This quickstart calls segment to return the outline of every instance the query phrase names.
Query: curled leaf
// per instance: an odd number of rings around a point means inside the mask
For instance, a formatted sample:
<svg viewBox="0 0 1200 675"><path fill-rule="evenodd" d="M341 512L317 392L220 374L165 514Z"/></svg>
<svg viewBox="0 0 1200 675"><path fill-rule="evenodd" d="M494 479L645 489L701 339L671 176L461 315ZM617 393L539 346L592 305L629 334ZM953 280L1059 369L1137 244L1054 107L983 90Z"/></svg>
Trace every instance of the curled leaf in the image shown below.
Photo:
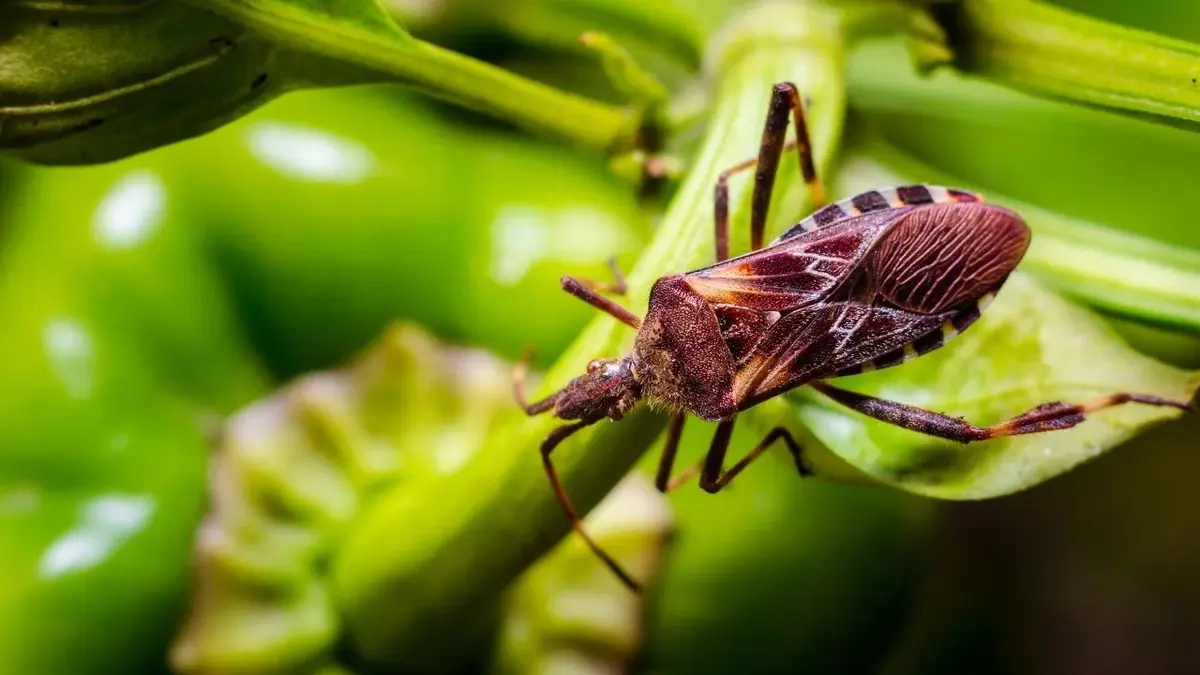
<svg viewBox="0 0 1200 675"><path fill-rule="evenodd" d="M838 381L846 389L961 417L979 425L994 424L1050 401L1082 402L1117 391L1151 394L1189 402L1200 386L1200 373L1179 370L1132 351L1104 323L1084 309L1062 299L1025 274L1014 273L985 315L961 336L937 351L900 366ZM1071 429L997 439L965 445L943 441L874 420L842 408L812 390L802 389L789 396L792 412L834 453L875 479L915 493L950 499L980 499L1014 492L1039 484L1111 449L1144 428L1183 414L1176 409L1129 404L1091 414L1085 422Z"/></svg>

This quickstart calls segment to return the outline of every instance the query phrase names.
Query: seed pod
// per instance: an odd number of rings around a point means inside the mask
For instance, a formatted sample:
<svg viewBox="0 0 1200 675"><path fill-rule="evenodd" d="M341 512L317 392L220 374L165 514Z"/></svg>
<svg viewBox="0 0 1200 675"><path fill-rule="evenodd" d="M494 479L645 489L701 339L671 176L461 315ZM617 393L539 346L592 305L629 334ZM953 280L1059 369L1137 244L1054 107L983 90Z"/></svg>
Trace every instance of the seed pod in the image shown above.
<svg viewBox="0 0 1200 675"><path fill-rule="evenodd" d="M67 3L38 3L19 0L0 0L0 24L6 27L0 47L0 150L40 164L88 164L110 161L204 133L251 110L282 91L282 83L269 77L276 47L237 24L185 3L148 0L123 5L120 0L85 0Z"/></svg>

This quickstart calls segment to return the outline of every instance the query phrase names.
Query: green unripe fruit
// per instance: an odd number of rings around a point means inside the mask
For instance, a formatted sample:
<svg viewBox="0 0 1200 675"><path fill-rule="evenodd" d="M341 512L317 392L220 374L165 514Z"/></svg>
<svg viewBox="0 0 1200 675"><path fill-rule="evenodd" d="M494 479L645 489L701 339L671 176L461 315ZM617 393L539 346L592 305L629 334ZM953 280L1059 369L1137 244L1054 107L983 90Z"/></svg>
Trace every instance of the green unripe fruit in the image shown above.
<svg viewBox="0 0 1200 675"><path fill-rule="evenodd" d="M0 24L6 27L0 44L0 149L30 162L45 164L87 164L115 160L163 145L202 134L257 107L283 90L281 78L270 77L276 47L232 21L184 3L147 1L129 5L109 0L87 0L77 3L30 3L0 0Z"/></svg>

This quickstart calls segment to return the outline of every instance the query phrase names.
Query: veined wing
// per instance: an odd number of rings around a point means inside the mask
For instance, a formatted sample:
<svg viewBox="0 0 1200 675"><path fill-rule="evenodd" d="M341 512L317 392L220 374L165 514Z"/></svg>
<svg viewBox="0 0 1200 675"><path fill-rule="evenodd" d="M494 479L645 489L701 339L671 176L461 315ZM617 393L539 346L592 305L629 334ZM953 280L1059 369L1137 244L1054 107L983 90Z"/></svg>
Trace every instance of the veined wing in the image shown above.
<svg viewBox="0 0 1200 675"><path fill-rule="evenodd" d="M734 381L735 397L741 410L810 381L834 376L900 349L906 357L897 363L940 346L946 339L959 331L956 325L979 315L974 304L963 309L936 314L922 314L891 307L866 304L859 301L850 300L818 304L793 311L776 322L752 351L742 357Z"/></svg>
<svg viewBox="0 0 1200 675"><path fill-rule="evenodd" d="M912 207L865 214L845 221L839 225L803 234L754 252L688 273L685 278L692 289L709 303L735 305L758 311L787 311L810 305L827 297L857 270L871 249L899 218L912 211Z"/></svg>

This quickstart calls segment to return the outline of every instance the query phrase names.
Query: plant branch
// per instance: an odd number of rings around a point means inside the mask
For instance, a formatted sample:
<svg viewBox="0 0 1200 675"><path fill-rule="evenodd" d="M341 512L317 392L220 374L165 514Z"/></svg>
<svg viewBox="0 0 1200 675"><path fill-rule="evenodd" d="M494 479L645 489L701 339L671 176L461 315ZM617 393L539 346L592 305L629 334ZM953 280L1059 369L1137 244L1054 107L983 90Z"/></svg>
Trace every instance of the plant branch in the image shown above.
<svg viewBox="0 0 1200 675"><path fill-rule="evenodd" d="M1200 123L1200 88L1195 81L1200 70L1200 45L1114 24L1032 0L962 0L937 13L948 40L953 66L965 72L1036 93L1110 108ZM918 52L928 53L938 42L928 33L925 40L913 40L930 48ZM945 61L932 58L924 67L940 65Z"/></svg>
<svg viewBox="0 0 1200 675"><path fill-rule="evenodd" d="M585 148L613 151L635 146L641 124L640 113L636 109L611 106L547 86L486 63L414 38L389 20L373 2L350 3L332 8L271 0L192 0L192 2L234 19L284 47L337 65L331 68L292 73L299 80L308 80L331 86L366 80L394 81L411 86L437 98L512 122L525 130L557 136Z"/></svg>

